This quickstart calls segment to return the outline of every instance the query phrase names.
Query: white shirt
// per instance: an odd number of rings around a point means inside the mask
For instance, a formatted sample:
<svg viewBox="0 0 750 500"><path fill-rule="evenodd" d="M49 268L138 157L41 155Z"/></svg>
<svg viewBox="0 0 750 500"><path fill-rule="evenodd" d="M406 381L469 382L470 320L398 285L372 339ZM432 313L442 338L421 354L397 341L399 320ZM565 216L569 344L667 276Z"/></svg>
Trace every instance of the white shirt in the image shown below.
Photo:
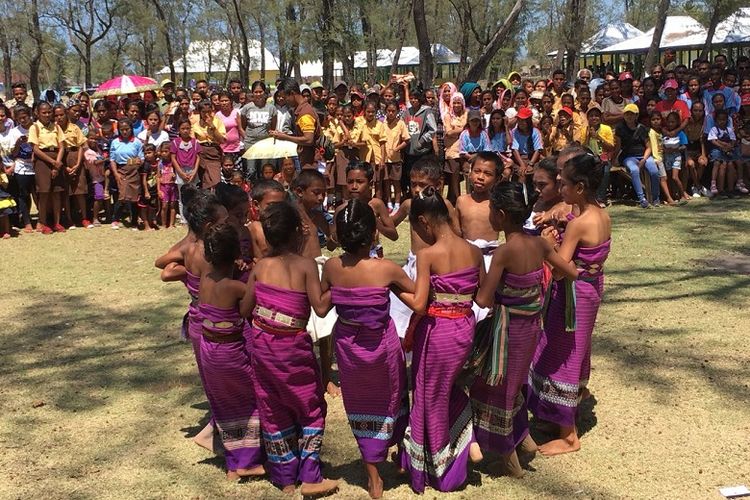
<svg viewBox="0 0 750 500"><path fill-rule="evenodd" d="M137 135L137 139L138 139L144 144L153 144L156 148L158 150L161 144L170 141L168 133L164 131L160 131L156 134L152 134L148 129L145 129Z"/></svg>
<svg viewBox="0 0 750 500"><path fill-rule="evenodd" d="M20 148L18 155L15 159L14 173L18 175L34 175L33 163L31 159L33 151L33 146L27 142L26 144ZM20 138L24 136L28 137L28 129L25 129L18 125L9 132L8 139L12 145L11 150Z"/></svg>

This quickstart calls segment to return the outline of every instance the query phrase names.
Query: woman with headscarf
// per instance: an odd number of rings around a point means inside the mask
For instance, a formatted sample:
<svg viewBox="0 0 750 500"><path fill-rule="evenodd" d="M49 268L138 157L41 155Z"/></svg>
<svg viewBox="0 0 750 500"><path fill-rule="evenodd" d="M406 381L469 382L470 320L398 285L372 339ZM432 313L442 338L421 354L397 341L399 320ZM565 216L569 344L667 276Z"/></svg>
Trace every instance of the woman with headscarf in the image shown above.
<svg viewBox="0 0 750 500"><path fill-rule="evenodd" d="M481 92L482 90L478 83L474 82L466 82L461 85L460 91L464 98L467 110L479 110L481 107Z"/></svg>

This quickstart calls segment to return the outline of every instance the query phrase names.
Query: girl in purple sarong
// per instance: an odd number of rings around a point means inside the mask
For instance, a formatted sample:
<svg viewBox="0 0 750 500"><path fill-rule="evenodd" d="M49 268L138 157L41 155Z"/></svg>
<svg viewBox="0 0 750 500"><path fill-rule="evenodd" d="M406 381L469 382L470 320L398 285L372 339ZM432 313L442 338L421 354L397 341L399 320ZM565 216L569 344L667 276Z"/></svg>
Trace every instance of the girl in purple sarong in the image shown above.
<svg viewBox="0 0 750 500"><path fill-rule="evenodd" d="M529 408L536 418L559 425L559 437L540 446L539 451L545 455L554 455L576 451L581 448L575 423L578 403L589 394L586 388L589 379L592 334L603 291L603 266L609 253L611 237L611 222L608 213L597 205L595 193L602 177L602 166L591 154L581 154L568 160L561 172L561 193L565 202L578 207L580 215L576 217L570 216L560 244L556 246L557 253L566 261L572 261L580 271L577 280L567 279L553 282L546 314L544 330L535 352L529 374ZM556 245L559 234L552 228L543 230L543 236Z"/></svg>
<svg viewBox="0 0 750 500"><path fill-rule="evenodd" d="M368 478L368 491L371 498L381 498L383 491L383 482L378 471L377 464L386 460L389 447L401 444L408 420L408 394L404 353L393 321L390 316L390 294L391 288L404 302L413 303L414 283L398 265L387 259L371 258L370 250L376 237L376 220L374 211L367 202L354 198L335 216L338 240L345 252L342 256L329 259L323 269L322 290L331 289L331 303L336 306L338 319L333 331L343 399L349 423L360 450Z"/></svg>
<svg viewBox="0 0 750 500"><path fill-rule="evenodd" d="M471 362L477 375L470 389L476 438L483 452L492 451L501 455L500 461L490 466L491 471L516 477L524 476L515 449L533 453L538 448L529 434L527 409L522 389L527 380L530 363L541 331L541 292L545 259L571 277L577 277L575 266L555 253L552 245L542 238L524 233L523 225L533 209L537 194L527 192L525 185L517 182L506 182L493 186L490 199L490 222L493 228L504 233L506 242L494 252L489 269L475 300L482 307L492 307L493 311L483 324L478 325Z"/></svg>
<svg viewBox="0 0 750 500"><path fill-rule="evenodd" d="M261 213L261 225L269 248L266 256L255 265L250 274L240 309L243 316L252 316L251 344L255 394L263 429L262 435L268 459L267 467L272 482L289 494L294 493L297 483L301 482L302 496L325 494L337 489L339 482L321 477L320 454L325 425L326 407L320 370L313 349L312 339L305 333L311 306L317 314L322 315L330 308L330 292L321 293L317 264L314 260L299 255L303 238L303 225L298 210L288 202L272 203Z"/></svg>
<svg viewBox="0 0 750 500"><path fill-rule="evenodd" d="M161 276L163 281L182 281L186 286L190 299L188 311L183 321L182 336L190 339L203 388L205 388L200 352L201 329L196 319L201 272L206 264L203 254L203 235L212 224L223 222L228 216L226 209L221 205L215 195L198 189L191 185L182 186L181 194L184 198L189 231L185 238L176 244L165 254L157 259L155 263L156 267L163 269ZM214 448L214 428L213 419L193 438L195 443L213 452L222 452Z"/></svg>
<svg viewBox="0 0 750 500"><path fill-rule="evenodd" d="M225 451L227 479L235 481L247 476L259 476L264 474L265 454L261 444L261 426L253 389L253 376L250 349L246 349L244 331L249 327L239 312L239 302L245 294L245 283L232 279L236 260L239 256L239 238L235 228L229 222L212 226L206 233L204 241L204 256L208 264L201 275L199 298L196 317L202 330L199 345L205 389L215 424Z"/></svg>
<svg viewBox="0 0 750 500"><path fill-rule="evenodd" d="M412 377L413 401L400 465L411 473L411 488L420 494L428 485L440 491L454 491L466 481L468 460L479 461L482 457L472 431L472 412L467 393L456 383L471 350L475 324L472 308L473 295L484 272L482 252L457 235L451 227L448 209L438 191L429 186L413 199L410 212L410 222L413 229L429 246L417 252L417 274L414 304L414 311L422 315L413 331L406 335L413 338Z"/></svg>

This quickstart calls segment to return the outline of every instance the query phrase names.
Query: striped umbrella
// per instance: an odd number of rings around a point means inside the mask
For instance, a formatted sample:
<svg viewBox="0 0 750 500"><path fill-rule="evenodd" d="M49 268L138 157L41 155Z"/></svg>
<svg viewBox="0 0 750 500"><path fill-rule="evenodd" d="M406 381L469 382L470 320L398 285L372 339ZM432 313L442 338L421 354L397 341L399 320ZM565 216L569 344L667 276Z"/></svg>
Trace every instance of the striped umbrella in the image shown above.
<svg viewBox="0 0 750 500"><path fill-rule="evenodd" d="M152 78L134 75L123 75L107 81L100 85L92 96L94 98L99 98L109 96L127 95L133 93L138 93L149 90L156 90L160 88L159 84Z"/></svg>

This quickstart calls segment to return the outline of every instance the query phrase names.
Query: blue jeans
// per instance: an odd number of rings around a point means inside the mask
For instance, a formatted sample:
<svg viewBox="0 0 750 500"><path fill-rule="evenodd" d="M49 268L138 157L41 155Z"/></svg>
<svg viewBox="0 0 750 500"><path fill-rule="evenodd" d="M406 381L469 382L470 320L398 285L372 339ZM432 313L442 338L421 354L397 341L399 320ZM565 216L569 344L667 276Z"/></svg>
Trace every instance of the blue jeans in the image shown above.
<svg viewBox="0 0 750 500"><path fill-rule="evenodd" d="M629 171L631 178L633 187L639 201L645 200L643 188L640 177L640 173L638 164L642 157L626 157L622 163ZM651 180L652 203L658 203L660 199L660 189L658 169L652 157L649 157L645 162L644 166L646 169Z"/></svg>

